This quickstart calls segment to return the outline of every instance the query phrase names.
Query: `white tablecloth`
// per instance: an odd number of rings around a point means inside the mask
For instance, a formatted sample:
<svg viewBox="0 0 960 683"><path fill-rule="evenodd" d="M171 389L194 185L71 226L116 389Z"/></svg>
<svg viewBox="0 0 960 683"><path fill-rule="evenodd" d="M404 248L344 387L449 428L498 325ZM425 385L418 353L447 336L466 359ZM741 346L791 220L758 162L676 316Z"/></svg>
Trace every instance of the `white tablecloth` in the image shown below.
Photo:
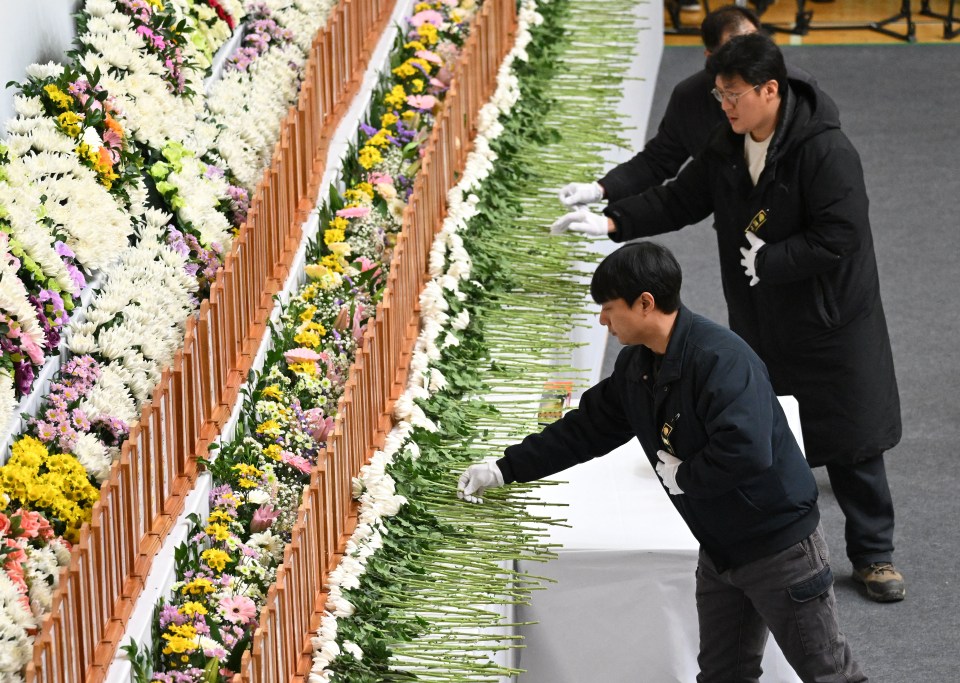
<svg viewBox="0 0 960 683"><path fill-rule="evenodd" d="M610 454L561 473L554 478L570 483L542 488L543 501L569 504L569 508L547 508L552 516L568 518L572 528L554 527L549 541L564 544L557 560L545 565L526 561L519 566L531 573L557 579L546 590L534 594L532 606L518 607L517 621L538 621L538 625L522 628L526 647L520 652L519 667L528 671L519 677L520 683L618 683L626 681L641 683L694 682L697 673L698 631L694 592L698 545L664 492L636 439ZM763 683L794 683L800 681L771 637L765 654ZM795 433L800 433L796 404L792 398L782 401Z"/></svg>

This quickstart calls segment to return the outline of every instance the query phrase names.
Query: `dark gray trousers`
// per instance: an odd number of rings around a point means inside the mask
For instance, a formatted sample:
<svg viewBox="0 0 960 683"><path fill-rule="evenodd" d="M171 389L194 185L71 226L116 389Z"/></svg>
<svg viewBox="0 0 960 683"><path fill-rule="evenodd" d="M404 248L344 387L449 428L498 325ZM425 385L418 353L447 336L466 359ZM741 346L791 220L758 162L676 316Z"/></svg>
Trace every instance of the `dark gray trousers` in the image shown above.
<svg viewBox="0 0 960 683"><path fill-rule="evenodd" d="M803 541L777 553L720 573L701 549L697 571L696 594L700 633L699 673L697 683L757 683L762 673L761 661L768 633L772 632L787 660L805 683L843 683L867 681L867 677L861 672L839 627L827 547L819 528Z"/></svg>

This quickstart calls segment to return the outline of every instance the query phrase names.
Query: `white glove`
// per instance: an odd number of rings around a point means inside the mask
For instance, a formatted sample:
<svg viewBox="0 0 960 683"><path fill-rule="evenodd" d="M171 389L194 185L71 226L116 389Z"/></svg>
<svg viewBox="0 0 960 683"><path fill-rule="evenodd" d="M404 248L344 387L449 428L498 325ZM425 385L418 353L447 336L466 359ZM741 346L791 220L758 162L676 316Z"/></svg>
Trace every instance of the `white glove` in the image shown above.
<svg viewBox="0 0 960 683"><path fill-rule="evenodd" d="M656 467L656 472L661 478L670 495L680 495L684 493L679 487L676 480L677 472L679 467L683 461L663 450L658 450L657 455L660 461Z"/></svg>
<svg viewBox="0 0 960 683"><path fill-rule="evenodd" d="M582 208L566 214L553 223L550 228L551 235L560 235L567 231L576 232L588 235L599 236L607 236L610 231L610 219L603 215L596 214L586 209Z"/></svg>
<svg viewBox="0 0 960 683"><path fill-rule="evenodd" d="M501 471L494 461L489 460L484 462L472 465L463 472L458 480L457 497L472 503L483 503L481 496L487 489L503 486L504 482Z"/></svg>
<svg viewBox="0 0 960 683"><path fill-rule="evenodd" d="M604 196L604 188L596 182L586 183L575 183L566 184L559 192L559 201L566 206L571 207L593 203L601 201Z"/></svg>
<svg viewBox="0 0 960 683"><path fill-rule="evenodd" d="M755 265L757 253L766 243L753 232L747 231L746 237L750 245L750 249L740 248L740 252L744 258L739 262L745 269L746 276L750 278L750 286L755 286L760 280L756 273Z"/></svg>

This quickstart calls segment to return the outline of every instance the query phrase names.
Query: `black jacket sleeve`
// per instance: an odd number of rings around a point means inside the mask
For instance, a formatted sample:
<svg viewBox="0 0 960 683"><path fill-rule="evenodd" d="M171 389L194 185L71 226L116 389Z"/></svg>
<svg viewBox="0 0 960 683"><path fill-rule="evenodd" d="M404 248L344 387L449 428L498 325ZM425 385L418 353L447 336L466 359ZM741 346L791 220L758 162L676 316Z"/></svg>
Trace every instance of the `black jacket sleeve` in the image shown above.
<svg viewBox="0 0 960 683"><path fill-rule="evenodd" d="M527 436L522 442L506 448L504 457L497 461L506 483L532 481L545 477L612 451L632 438L634 433L624 415L615 373L585 392L581 398L579 408L569 411L564 417L548 426L540 433Z"/></svg>
<svg viewBox="0 0 960 683"><path fill-rule="evenodd" d="M680 168L692 154L684 139L684 125L690 125L683 115L678 88L673 90L665 114L660 123L656 135L647 142L642 151L626 162L615 167L598 181L605 191L605 196L609 202L615 202L626 197L644 192L649 188L659 185L664 181L675 177Z"/></svg>
<svg viewBox="0 0 960 683"><path fill-rule="evenodd" d="M618 202L609 204L603 212L613 220L617 230L609 235L613 241L619 242L671 232L700 221L713 213L712 193L709 168L701 154L686 165L675 180L664 185L651 188L642 194L628 197Z"/></svg>

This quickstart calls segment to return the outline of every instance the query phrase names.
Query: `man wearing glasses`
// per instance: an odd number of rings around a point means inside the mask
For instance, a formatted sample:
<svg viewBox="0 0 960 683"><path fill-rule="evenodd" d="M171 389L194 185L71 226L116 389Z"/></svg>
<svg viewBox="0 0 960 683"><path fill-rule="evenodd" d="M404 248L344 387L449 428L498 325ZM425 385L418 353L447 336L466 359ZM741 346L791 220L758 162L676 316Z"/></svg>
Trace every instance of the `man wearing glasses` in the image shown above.
<svg viewBox="0 0 960 683"><path fill-rule="evenodd" d="M627 347L620 352L612 375L584 393L578 407L541 431L506 449L501 459L472 465L459 477L458 497L479 504L486 490L511 483L537 480L612 451L636 436L677 510L701 545L695 585L700 635L698 683L760 680L762 655L768 634L772 632L785 656L804 682L851 683L866 681L838 625L829 555L819 524L816 483L789 426L762 362L744 341L729 330L691 312L680 303L681 268L669 250L651 242L639 242L621 247L600 263L591 281L591 296L601 307L600 322ZM635 523L657 524L654 518Z"/></svg>
<svg viewBox="0 0 960 683"><path fill-rule="evenodd" d="M755 33L734 38L708 59L708 70L715 75L713 94L730 125L716 130L705 150L683 169L674 182L609 202L603 214L585 221L563 216L554 229L606 235L618 242L677 230L714 214L723 289L728 308L730 328L746 340L766 363L776 392L797 397L807 459L811 466L824 466L846 521L846 552L854 568L853 578L864 586L869 598L884 603L905 598L904 578L892 563L894 512L882 454L899 442L902 432L898 390L880 290L860 157L840 128L838 112L832 101L810 82L789 78L779 48L766 37Z"/></svg>

